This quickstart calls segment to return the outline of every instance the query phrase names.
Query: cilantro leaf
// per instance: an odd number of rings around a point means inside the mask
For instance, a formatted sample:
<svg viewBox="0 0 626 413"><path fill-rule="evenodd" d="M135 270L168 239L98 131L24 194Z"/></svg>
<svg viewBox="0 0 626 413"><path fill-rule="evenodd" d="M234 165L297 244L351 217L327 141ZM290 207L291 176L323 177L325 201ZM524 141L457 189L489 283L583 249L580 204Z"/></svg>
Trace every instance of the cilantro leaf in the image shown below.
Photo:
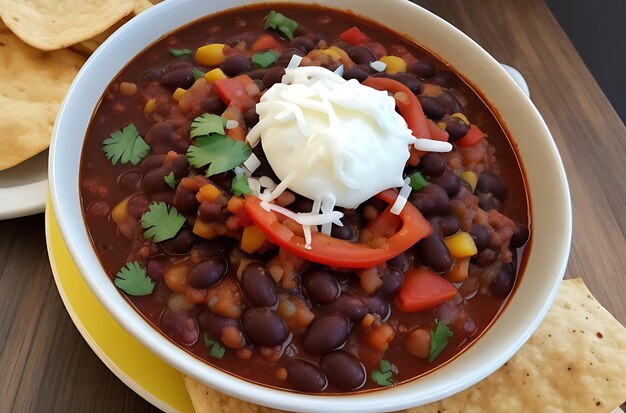
<svg viewBox="0 0 626 413"><path fill-rule="evenodd" d="M410 181L409 185L411 188L417 191L421 190L423 188L429 184L420 172L416 172L409 176Z"/></svg>
<svg viewBox="0 0 626 413"><path fill-rule="evenodd" d="M266 68L276 61L281 54L273 50L268 50L266 51L257 52L252 55L251 62L255 67Z"/></svg>
<svg viewBox="0 0 626 413"><path fill-rule="evenodd" d="M207 135L213 133L221 134L223 135L225 131L224 129L226 125L227 120L218 115L206 113L194 119L191 125L191 132L190 137L195 138L199 136Z"/></svg>
<svg viewBox="0 0 626 413"><path fill-rule="evenodd" d="M173 56L179 58L177 57L181 57L192 54L193 53L192 50L188 49L184 49L168 48L168 52Z"/></svg>
<svg viewBox="0 0 626 413"><path fill-rule="evenodd" d="M249 195L253 193L248 183L248 178L243 174L235 175L232 181L231 186L231 191L235 196Z"/></svg>
<svg viewBox="0 0 626 413"><path fill-rule="evenodd" d="M131 123L120 130L114 132L107 138L103 142L103 149L108 159L115 165L119 162L125 164L129 162L135 166L150 152L150 146L142 139L133 123Z"/></svg>
<svg viewBox="0 0 626 413"><path fill-rule="evenodd" d="M210 354L213 357L218 359L222 359L225 353L226 349L221 345L217 342L211 339L205 331L203 334L203 340L206 347L211 347Z"/></svg>
<svg viewBox="0 0 626 413"><path fill-rule="evenodd" d="M141 220L141 226L145 229L144 236L147 239L152 238L154 242L160 242L174 237L185 223L186 218L177 211L176 208L170 206L164 202L152 202L149 207L149 210L142 215Z"/></svg>
<svg viewBox="0 0 626 413"><path fill-rule="evenodd" d="M453 333L446 324L437 319L435 320L436 326L435 330L431 332L431 343L428 360L431 362L441 353L448 343L449 338L453 336Z"/></svg>
<svg viewBox="0 0 626 413"><path fill-rule="evenodd" d="M381 386L389 386L395 384L392 378L394 374L397 374L397 368L393 364L386 360L382 359L380 363L379 370L372 371L371 376L372 380Z"/></svg>
<svg viewBox="0 0 626 413"><path fill-rule="evenodd" d="M298 26L298 23L293 20L288 18L282 14L273 10L269 12L269 13L265 20L264 29L266 30L270 28L277 30L283 33L289 40L293 39L294 32Z"/></svg>
<svg viewBox="0 0 626 413"><path fill-rule="evenodd" d="M194 80L197 80L203 77L204 77L205 73L201 71L201 70L196 67L194 67L193 70L194 76Z"/></svg>
<svg viewBox="0 0 626 413"><path fill-rule="evenodd" d="M172 189L176 189L177 182L174 176L174 173L172 172L171 171L168 175L164 176L164 180Z"/></svg>
<svg viewBox="0 0 626 413"><path fill-rule="evenodd" d="M136 260L128 263L115 275L114 284L128 295L137 296L143 296L151 294L153 291L155 284L147 275L146 271Z"/></svg>
<svg viewBox="0 0 626 413"><path fill-rule="evenodd" d="M206 172L207 177L230 170L244 162L250 155L252 151L249 145L241 141L235 141L227 136L215 133L208 135L202 136L196 139L195 144L189 147L187 153L187 157L190 165L196 168L201 168L209 164L209 166Z"/></svg>

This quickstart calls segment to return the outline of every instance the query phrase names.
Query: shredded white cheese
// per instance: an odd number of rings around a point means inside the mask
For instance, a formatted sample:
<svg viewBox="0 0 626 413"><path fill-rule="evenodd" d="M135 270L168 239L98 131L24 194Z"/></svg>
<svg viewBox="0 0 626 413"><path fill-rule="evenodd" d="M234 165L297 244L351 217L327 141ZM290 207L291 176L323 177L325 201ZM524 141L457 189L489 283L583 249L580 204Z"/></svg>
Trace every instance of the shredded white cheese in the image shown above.
<svg viewBox="0 0 626 413"><path fill-rule="evenodd" d="M261 164L260 160L258 158L254 153L251 153L250 155L243 164L251 173L254 173L256 170Z"/></svg>
<svg viewBox="0 0 626 413"><path fill-rule="evenodd" d="M408 201L408 197L412 189L409 184L410 182L410 178L406 178L404 181L404 184L400 190L398 195L395 201L390 210L390 212L396 215L399 215Z"/></svg>
<svg viewBox="0 0 626 413"><path fill-rule="evenodd" d="M325 214L301 213L295 213L286 208L265 201L261 201L261 206L267 211L275 211L289 218L302 225L317 226L329 222L339 226L344 226L340 219L344 214L336 210Z"/></svg>
<svg viewBox="0 0 626 413"><path fill-rule="evenodd" d="M415 149L423 151L432 152L448 152L452 150L452 145L448 142L434 140L428 139L417 139L414 145Z"/></svg>
<svg viewBox="0 0 626 413"><path fill-rule="evenodd" d="M370 67L379 72L381 72L385 71L387 66L384 62L380 61L375 61L370 63Z"/></svg>
<svg viewBox="0 0 626 413"><path fill-rule="evenodd" d="M338 75L343 77L344 73L344 65L342 64L336 69L335 69L334 73L336 73Z"/></svg>
<svg viewBox="0 0 626 413"><path fill-rule="evenodd" d="M226 129L234 129L238 127L239 125L239 123L237 121L233 120L228 120L226 123Z"/></svg>

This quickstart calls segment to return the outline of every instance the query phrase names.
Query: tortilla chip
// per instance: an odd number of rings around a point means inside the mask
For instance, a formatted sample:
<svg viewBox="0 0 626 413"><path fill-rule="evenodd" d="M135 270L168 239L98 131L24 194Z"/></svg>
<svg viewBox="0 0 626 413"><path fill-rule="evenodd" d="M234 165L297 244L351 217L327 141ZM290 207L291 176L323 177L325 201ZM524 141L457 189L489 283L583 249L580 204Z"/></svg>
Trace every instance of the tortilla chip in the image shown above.
<svg viewBox="0 0 626 413"><path fill-rule="evenodd" d="M134 0L58 0L54 1L46 0L31 0L27 1L7 0L0 0L0 16L7 26L21 39L32 46L42 50L51 50L63 48L81 41L86 40L106 30L132 11L135 6Z"/></svg>
<svg viewBox="0 0 626 413"><path fill-rule="evenodd" d="M70 49L88 57L112 34L124 24L140 13L146 10L154 4L147 0L135 0L135 6L131 14L124 17L109 28L103 32L91 38L70 46L69 47Z"/></svg>
<svg viewBox="0 0 626 413"><path fill-rule="evenodd" d="M626 329L595 300L581 279L577 278L563 281L554 304L539 328L517 354L495 373L468 389L441 401L402 411L411 413L565 412L609 412L626 400ZM280 412L277 410L261 407L226 396L185 376L185 383L197 413L256 412Z"/></svg>
<svg viewBox="0 0 626 413"><path fill-rule="evenodd" d="M0 170L4 170L21 162L46 149L49 145L53 125L60 105L72 81L85 60L82 56L67 50L44 52L27 45L20 40L5 26L0 23L0 95L0 123L2 130L0 137Z"/></svg>

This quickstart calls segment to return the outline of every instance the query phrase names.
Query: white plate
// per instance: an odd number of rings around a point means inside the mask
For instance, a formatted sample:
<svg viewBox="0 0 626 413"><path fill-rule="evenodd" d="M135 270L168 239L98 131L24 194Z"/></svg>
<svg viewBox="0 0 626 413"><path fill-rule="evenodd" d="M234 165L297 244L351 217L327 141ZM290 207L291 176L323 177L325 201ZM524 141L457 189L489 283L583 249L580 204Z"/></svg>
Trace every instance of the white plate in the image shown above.
<svg viewBox="0 0 626 413"><path fill-rule="evenodd" d="M31 158L26 161L6 170L0 172L0 220L13 218L36 214L44 211L48 185L47 176L48 150L45 151Z"/></svg>

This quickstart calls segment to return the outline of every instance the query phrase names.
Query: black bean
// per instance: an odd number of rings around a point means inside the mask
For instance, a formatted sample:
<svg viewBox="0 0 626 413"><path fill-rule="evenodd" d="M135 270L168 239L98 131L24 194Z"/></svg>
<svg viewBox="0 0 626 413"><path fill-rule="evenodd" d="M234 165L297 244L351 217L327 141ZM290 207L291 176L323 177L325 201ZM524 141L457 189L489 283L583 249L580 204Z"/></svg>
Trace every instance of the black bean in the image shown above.
<svg viewBox="0 0 626 413"><path fill-rule="evenodd" d="M403 274L398 268L389 267L384 270L380 276L382 283L381 287L378 289L377 293L383 297L390 298L394 297L402 285L404 280Z"/></svg>
<svg viewBox="0 0 626 413"><path fill-rule="evenodd" d="M283 77L285 73L284 67L275 67L271 69L267 72L263 78L263 82L267 89L277 83L281 83Z"/></svg>
<svg viewBox="0 0 626 413"><path fill-rule="evenodd" d="M344 75L343 76L345 80L355 79L360 83L364 81L368 77L368 73L363 70L358 68L359 67L353 67L344 71Z"/></svg>
<svg viewBox="0 0 626 413"><path fill-rule="evenodd" d="M316 48L316 44L309 38L305 36L299 36L292 39L289 43L289 48L295 48L300 50L306 54L312 50Z"/></svg>
<svg viewBox="0 0 626 413"><path fill-rule="evenodd" d="M447 165L445 158L441 154L434 152L430 152L423 155L419 163L416 168L425 175L432 178L436 178L440 176L446 171Z"/></svg>
<svg viewBox="0 0 626 413"><path fill-rule="evenodd" d="M266 267L262 264L257 262L252 262L245 267L241 276L241 288L244 295L250 306L255 307L274 307L278 302L278 295L275 288L274 281Z"/></svg>
<svg viewBox="0 0 626 413"><path fill-rule="evenodd" d="M457 76L452 72L445 70L443 70L436 73L429 78L429 82L436 84L442 87L449 88L455 86L458 80Z"/></svg>
<svg viewBox="0 0 626 413"><path fill-rule="evenodd" d="M310 300L315 303L322 304L327 304L336 300L342 292L338 281L331 271L323 267L316 267L311 268L301 275L301 280L302 284Z"/></svg>
<svg viewBox="0 0 626 413"><path fill-rule="evenodd" d="M300 359L296 359L289 363L286 368L287 372L287 381L297 390L307 392L319 392L324 390L327 386L328 382L326 377L319 367L308 361Z"/></svg>
<svg viewBox="0 0 626 413"><path fill-rule="evenodd" d="M265 84L264 84L263 80L259 79L253 79L253 81L257 86L261 92L265 90L266 88Z"/></svg>
<svg viewBox="0 0 626 413"><path fill-rule="evenodd" d="M491 193L497 198L503 202L506 198L508 191L506 184L502 180L500 176L495 174L491 172L482 172L478 177L476 188L477 193Z"/></svg>
<svg viewBox="0 0 626 413"><path fill-rule="evenodd" d="M516 228L509 245L513 248L519 248L527 243L530 236L529 228L524 225L516 224Z"/></svg>
<svg viewBox="0 0 626 413"><path fill-rule="evenodd" d="M166 158L166 154L159 154L155 155L151 155L147 157L141 162L140 167L141 170L144 174L163 165ZM170 125L165 123L164 125ZM150 129L152 130L154 128L154 127ZM175 129L174 132L175 134Z"/></svg>
<svg viewBox="0 0 626 413"><path fill-rule="evenodd" d="M435 98L447 109L447 112L451 114L456 113L465 113L465 108L460 102L453 94L448 91L444 90L440 95Z"/></svg>
<svg viewBox="0 0 626 413"><path fill-rule="evenodd" d="M355 234L355 230L354 230L353 226L346 222L343 218L342 221L344 225L342 226L333 225L331 231L331 236L335 238L346 240L352 240Z"/></svg>
<svg viewBox="0 0 626 413"><path fill-rule="evenodd" d="M289 332L285 323L281 317L277 313L266 307L250 309L244 313L242 320L243 330L247 336L254 344L267 347L273 347L281 344L289 337Z"/></svg>
<svg viewBox="0 0 626 413"><path fill-rule="evenodd" d="M364 365L353 355L344 351L338 350L330 353L324 356L320 359L320 366L330 381L337 386L347 390L354 390L363 386L366 379L366 371Z"/></svg>
<svg viewBox="0 0 626 413"><path fill-rule="evenodd" d="M336 46L343 50L347 52L353 46L343 40L337 39L333 41L332 45L335 46Z"/></svg>
<svg viewBox="0 0 626 413"><path fill-rule="evenodd" d="M158 192L150 194L150 201L153 202L163 202L167 204L172 205L173 204L174 192L169 189L167 191L163 192Z"/></svg>
<svg viewBox="0 0 626 413"><path fill-rule="evenodd" d="M168 253L173 255L180 254L185 254L189 252L192 248L196 240L196 237L193 233L192 228L186 227L180 230L173 238L166 240L161 243L162 248Z"/></svg>
<svg viewBox="0 0 626 413"><path fill-rule="evenodd" d="M151 68L153 69L149 69L143 73L142 77L142 81L146 83L149 82L158 80L163 76L165 72L162 69L158 68Z"/></svg>
<svg viewBox="0 0 626 413"><path fill-rule="evenodd" d="M228 171L215 175L211 176L211 181L226 192L230 192L233 179L235 175L232 170Z"/></svg>
<svg viewBox="0 0 626 413"><path fill-rule="evenodd" d="M503 265L498 274L491 282L489 287L491 294L497 297L502 298L506 297L511 291L514 285L515 279L515 274L513 269L511 265Z"/></svg>
<svg viewBox="0 0 626 413"><path fill-rule="evenodd" d="M409 196L409 200L421 213L427 216L437 215L447 209L449 202L449 197L445 190L437 184L432 183Z"/></svg>
<svg viewBox="0 0 626 413"><path fill-rule="evenodd" d="M349 57L355 64L360 65L369 65L369 63L376 61L376 57L372 51L368 48L364 46L356 46L349 48L347 53Z"/></svg>
<svg viewBox="0 0 626 413"><path fill-rule="evenodd" d="M230 77L233 77L248 71L251 69L251 63L249 59L244 56L240 55L232 55L225 58L220 65L220 68L224 74Z"/></svg>
<svg viewBox="0 0 626 413"><path fill-rule="evenodd" d="M129 214L137 220L139 220L144 213L148 211L150 202L143 194L139 194L134 196L128 201L127 208Z"/></svg>
<svg viewBox="0 0 626 413"><path fill-rule="evenodd" d="M443 272L448 270L452 264L452 259L448 249L441 236L435 232L430 236L422 240L417 243L417 252L421 262L429 267L436 272Z"/></svg>
<svg viewBox="0 0 626 413"><path fill-rule="evenodd" d="M426 116L431 119L438 120L442 118L446 113L446 108L435 98L428 96L418 96L418 99Z"/></svg>
<svg viewBox="0 0 626 413"><path fill-rule="evenodd" d="M198 317L198 322L201 328L211 339L221 341L222 335L226 329L235 329L241 333L241 328L237 320L221 316L214 313L207 309L205 309Z"/></svg>
<svg viewBox="0 0 626 413"><path fill-rule="evenodd" d="M259 120L259 116L255 109L256 108L252 108L247 111L243 114L244 121L247 127L250 128L254 127L258 122Z"/></svg>
<svg viewBox="0 0 626 413"><path fill-rule="evenodd" d="M443 188L446 192L450 198L451 198L457 195L460 189L460 180L457 175L447 168L446 171L440 176L436 178L432 179L432 183L436 184Z"/></svg>
<svg viewBox="0 0 626 413"><path fill-rule="evenodd" d="M224 212L223 207L220 203L212 202L202 202L198 210L198 217L204 221L209 222L213 221L221 223L225 223L228 217L226 213Z"/></svg>
<svg viewBox="0 0 626 413"><path fill-rule="evenodd" d="M406 73L398 73L391 76L391 78L403 84L413 92L413 94L418 95L424 90L424 86L422 82L414 76L410 74Z"/></svg>
<svg viewBox="0 0 626 413"><path fill-rule="evenodd" d="M187 346L193 345L197 340L199 336L199 330L197 321L194 315L185 311L176 311L172 310L168 307L166 307L161 314L160 321L161 330L169 337L177 343Z"/></svg>
<svg viewBox="0 0 626 413"><path fill-rule="evenodd" d="M403 273L409 270L413 263L413 258L410 253L410 252L406 251L402 253L391 259L386 263L388 267L397 269Z"/></svg>
<svg viewBox="0 0 626 413"><path fill-rule="evenodd" d="M479 224L474 224L470 230L470 234L475 243L476 247L479 252L483 250L488 247L491 239L490 235L487 229L483 226Z"/></svg>
<svg viewBox="0 0 626 413"><path fill-rule="evenodd" d="M282 67L285 68L289 63L290 62L293 55L297 55L302 57L306 54L299 49L293 48L289 48L285 50L281 53L281 54L277 60L277 65Z"/></svg>
<svg viewBox="0 0 626 413"><path fill-rule="evenodd" d="M188 278L188 284L195 288L202 289L211 288L220 282L226 273L228 267L228 263L223 257L217 256L213 256L199 263L191 269Z"/></svg>
<svg viewBox="0 0 626 413"><path fill-rule="evenodd" d="M174 207L181 213L188 216L195 216L197 212L200 205L195 196L195 193L185 187L181 185L178 185L175 194L173 202Z"/></svg>
<svg viewBox="0 0 626 413"><path fill-rule="evenodd" d="M124 173L118 177L118 182L121 187L128 190L134 191L138 189L141 182L142 176L141 172L137 170L132 170Z"/></svg>
<svg viewBox="0 0 626 413"><path fill-rule="evenodd" d="M416 75L422 78L422 79L426 79L432 77L436 73L436 69L432 61L425 59L421 59L411 64L407 67L407 71Z"/></svg>
<svg viewBox="0 0 626 413"><path fill-rule="evenodd" d="M443 120L446 125L446 130L448 133L450 142L454 142L460 139L466 135L469 130L469 126L462 120L458 118L450 116L446 116Z"/></svg>
<svg viewBox="0 0 626 413"><path fill-rule="evenodd" d="M182 68L180 69L174 70L163 75L160 79L160 84L165 87L174 88L181 88L186 89L193 85L195 81L193 70L188 68Z"/></svg>
<svg viewBox="0 0 626 413"><path fill-rule="evenodd" d="M223 101L217 93L210 95L204 99L201 103L201 107L204 112L213 114L217 113L221 113L225 110L226 106Z"/></svg>
<svg viewBox="0 0 626 413"><path fill-rule="evenodd" d="M261 144L254 147L253 152L257 157L262 164L253 172L252 176L255 177L267 176L275 182L280 182L280 181L274 172L271 166L268 161ZM312 212L310 210L306 212Z"/></svg>
<svg viewBox="0 0 626 413"><path fill-rule="evenodd" d="M372 314L378 314L383 321L387 320L391 313L391 308L390 303L383 298L379 296L367 296L362 298L367 302L368 312Z"/></svg>
<svg viewBox="0 0 626 413"><path fill-rule="evenodd" d="M438 228L444 238L455 234L460 230L460 222L458 218L454 215L449 213L444 213L438 217Z"/></svg>
<svg viewBox="0 0 626 413"><path fill-rule="evenodd" d="M194 67L192 63L188 61L177 61L172 63L167 67L166 71L167 73L180 69L189 69L193 70L193 66Z"/></svg>
<svg viewBox="0 0 626 413"><path fill-rule="evenodd" d="M306 350L314 354L325 354L340 347L347 340L351 327L351 323L347 316L338 312L331 312L323 315L313 320L308 327L302 339L302 344Z"/></svg>
<svg viewBox="0 0 626 413"><path fill-rule="evenodd" d="M264 68L257 68L259 69L254 69L246 73L251 79L260 79L262 80L263 78L267 73L270 69Z"/></svg>
<svg viewBox="0 0 626 413"><path fill-rule="evenodd" d="M502 202L491 193L481 193L477 195L479 200L478 206L482 209L486 211L493 209L500 211L502 207Z"/></svg>
<svg viewBox="0 0 626 413"><path fill-rule="evenodd" d="M104 219L110 213L110 206L106 201L100 200L92 203L87 207L87 212L89 217L97 220L100 219Z"/></svg>
<svg viewBox="0 0 626 413"><path fill-rule="evenodd" d="M484 267L490 264L498 258L499 254L500 253L490 248L486 248L479 252L476 257L474 261L479 267Z"/></svg>
<svg viewBox="0 0 626 413"><path fill-rule="evenodd" d="M342 292L338 299L330 304L323 307L323 310L327 312L339 312L347 316L350 321L354 322L358 322L362 320L368 312L368 308L363 299L348 292Z"/></svg>
<svg viewBox="0 0 626 413"><path fill-rule="evenodd" d="M296 194L295 201L289 205L290 209L295 212L302 212L309 213L312 211L313 201L308 198L304 197L300 195Z"/></svg>

